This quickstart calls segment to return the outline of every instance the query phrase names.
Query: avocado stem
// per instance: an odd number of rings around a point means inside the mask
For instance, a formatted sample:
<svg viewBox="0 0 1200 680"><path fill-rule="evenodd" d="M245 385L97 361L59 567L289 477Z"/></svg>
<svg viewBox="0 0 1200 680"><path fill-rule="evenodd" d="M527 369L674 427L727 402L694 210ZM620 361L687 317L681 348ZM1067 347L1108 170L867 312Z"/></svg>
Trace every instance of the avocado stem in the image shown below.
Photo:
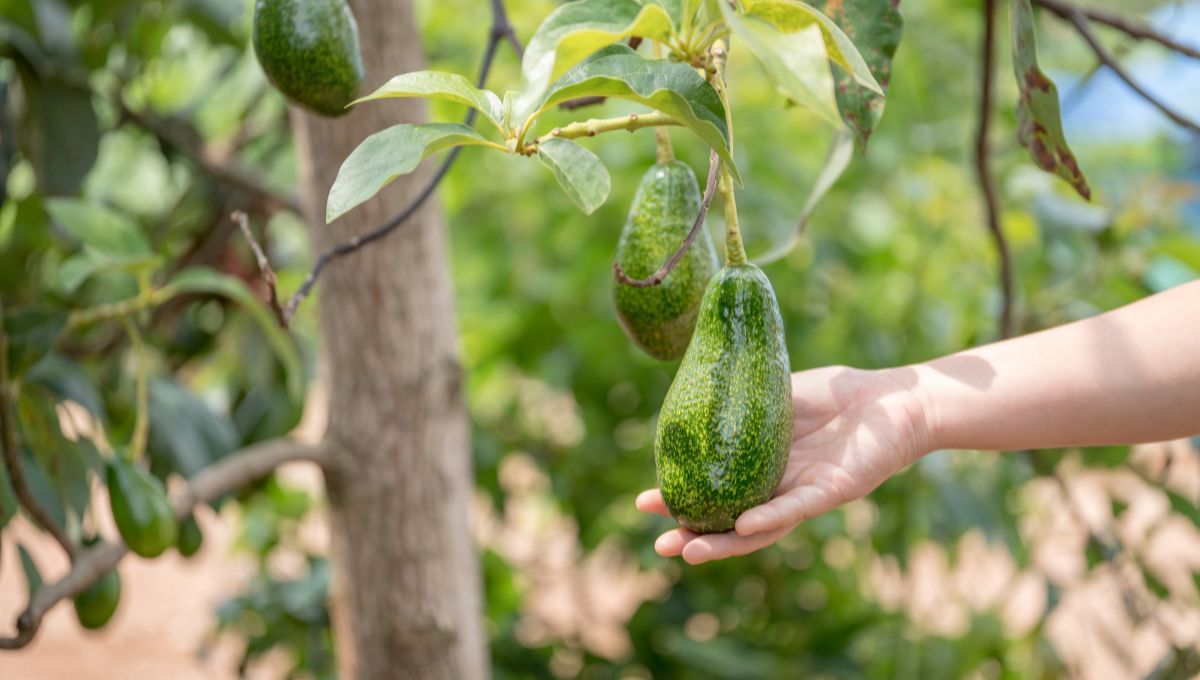
<svg viewBox="0 0 1200 680"><path fill-rule="evenodd" d="M721 194L725 210L726 232L726 266L746 265L748 261L740 233L733 183L732 178L727 168L722 164L718 187Z"/></svg>
<svg viewBox="0 0 1200 680"><path fill-rule="evenodd" d="M573 139L583 137L591 137L601 133L622 130L633 132L642 128L682 124L664 113L656 111L650 113L633 114L607 119L593 119L575 122L565 126L555 128L535 140L534 144L529 146L539 145L551 138Z"/></svg>
<svg viewBox="0 0 1200 680"><path fill-rule="evenodd" d="M675 161L675 156L668 129L662 125L655 128L656 136L656 160L658 164L665 164Z"/></svg>
<svg viewBox="0 0 1200 680"><path fill-rule="evenodd" d="M129 448L126 452L126 460L135 461L141 458L146 449L149 429L148 392L149 369L147 352L142 336L135 323L128 317L122 317L121 321L129 337L136 363L135 372L135 394L136 410L134 427Z"/></svg>

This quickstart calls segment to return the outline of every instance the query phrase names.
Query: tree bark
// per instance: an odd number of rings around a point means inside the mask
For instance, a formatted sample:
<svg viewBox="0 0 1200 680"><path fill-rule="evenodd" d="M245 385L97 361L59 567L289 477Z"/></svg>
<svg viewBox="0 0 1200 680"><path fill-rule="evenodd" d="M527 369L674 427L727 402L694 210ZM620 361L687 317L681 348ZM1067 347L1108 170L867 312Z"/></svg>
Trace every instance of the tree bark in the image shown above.
<svg viewBox="0 0 1200 680"><path fill-rule="evenodd" d="M452 296L440 208L431 200L394 234L330 265L318 287L324 367L330 386L329 424L324 443L329 455L325 476L333 524L333 619L340 678L473 679L488 675L481 621L480 577L466 518L472 477ZM431 174L428 166L396 181L371 201L330 226L324 224L325 198L342 162L366 136L394 124L424 120L424 108L417 99L370 102L333 121L293 109L292 116L300 164L305 210L316 252L378 225L407 205ZM394 74L423 69L424 59L409 0L349 0L358 22L368 93Z"/></svg>

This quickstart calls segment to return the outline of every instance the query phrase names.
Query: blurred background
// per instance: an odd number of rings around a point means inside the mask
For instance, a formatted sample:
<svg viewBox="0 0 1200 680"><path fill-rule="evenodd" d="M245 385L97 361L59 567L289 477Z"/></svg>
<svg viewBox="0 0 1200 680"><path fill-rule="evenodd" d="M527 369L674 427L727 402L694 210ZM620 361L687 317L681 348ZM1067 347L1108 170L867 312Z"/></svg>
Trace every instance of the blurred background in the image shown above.
<svg viewBox="0 0 1200 680"><path fill-rule="evenodd" d="M477 483L471 518L482 559L493 673L498 678L1040 678L1188 678L1200 673L1200 440L1119 448L1004 453L936 451L862 500L800 526L779 545L750 556L692 568L655 555L651 543L670 523L635 511L633 497L654 483L654 419L676 367L645 357L624 338L613 312L611 261L637 179L655 157L652 132L591 141L613 176L612 195L591 218L576 210L538 163L467 149L439 191L448 226ZM248 204L286 295L297 288L312 260L304 225L295 211L296 163L284 100L267 84L248 44L251 4L243 0L0 0L0 287L5 309L76 308L130 296L128 276L80 261L78 240L52 225L47 206L63 199L137 226L172 269L201 265L238 278L264 297L256 264L227 214ZM824 200L795 251L766 269L781 301L793 371L835 363L871 368L919 361L997 338L997 268L970 159L979 77L980 2L908 0L885 114L868 147ZM1042 66L1060 85L1067 135L1095 191L1092 204L1034 166L1016 141L1007 39L999 40L994 159L1018 283L1017 316L1022 333L1095 314L1200 276L1200 146L1104 72L1067 26L1047 15L1038 23ZM335 671L327 610L329 537L318 471L295 463L264 482L197 513L206 539L197 559L123 560L124 594L114 621L99 633L81 631L67 605L52 611L33 645L0 657L2 677L331 677ZM191 473L241 445L286 433L315 442L324 430L324 388L317 367L316 298L305 303L293 325L309 380L304 400L290 396L255 315L222 299L186 296L157 309L147 333L158 375L152 385L150 455L157 471ZM55 456L26 455L60 509L99 507L89 521L110 532L102 489L62 489L58 469L100 460L106 432L121 442L133 425L132 365L118 329L99 327L69 337L27 377L21 421ZM752 257L790 233L833 132L805 110L782 107L758 65L735 46L731 60L742 227ZM474 74L488 28L479 0L421 0L418 15L431 68ZM23 559L53 578L68 566L52 541L18 515L3 527L0 567L0 624L7 631L27 599ZM1150 89L1193 117L1200 111L1200 63L1105 33L1105 40ZM1200 48L1200 2L1111 1L1104 3ZM523 40L556 3L508 0L509 11ZM488 85L501 91L520 82L517 60L504 50ZM676 152L702 176L707 154L699 142L676 131ZM430 119L455 120L461 110L437 103ZM635 110L610 102L603 115Z"/></svg>

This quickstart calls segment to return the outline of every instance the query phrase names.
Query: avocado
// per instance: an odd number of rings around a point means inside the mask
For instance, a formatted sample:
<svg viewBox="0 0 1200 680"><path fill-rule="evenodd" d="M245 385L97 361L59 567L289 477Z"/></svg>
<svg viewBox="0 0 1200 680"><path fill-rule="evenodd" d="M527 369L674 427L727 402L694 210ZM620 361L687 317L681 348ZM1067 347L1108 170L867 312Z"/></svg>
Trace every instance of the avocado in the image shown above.
<svg viewBox="0 0 1200 680"><path fill-rule="evenodd" d="M324 116L335 117L345 114L349 103L354 100L363 82L364 74L355 19L345 0L256 0L253 22L253 46L257 57L271 83L295 103Z"/></svg>
<svg viewBox="0 0 1200 680"><path fill-rule="evenodd" d="M682 356L691 337L706 285L717 268L718 262L712 239L703 227L678 264L659 285L645 288L634 287L615 282L614 296L618 318L627 335L648 354L662 360L674 360ZM675 251L691 229L700 207L701 197L696 177L690 167L678 160L654 164L642 177L617 246L616 260L629 277L639 279L652 275Z"/></svg>
<svg viewBox="0 0 1200 680"><path fill-rule="evenodd" d="M147 558L156 557L175 544L177 529L175 517L161 482L136 463L125 461L118 455L109 461L106 472L106 478L114 521L122 538L134 553Z"/></svg>
<svg viewBox="0 0 1200 680"><path fill-rule="evenodd" d="M739 514L772 498L785 470L794 427L789 362L778 303L769 281L759 268L745 264L725 267L712 279L704 296L694 334L660 411L655 443L658 483L669 511L682 526L699 534L731 530Z"/></svg>
<svg viewBox="0 0 1200 680"><path fill-rule="evenodd" d="M187 518L179 524L178 530L177 549L181 556L186 557L192 557L198 552L202 545L203 539L203 534L193 514L189 514Z"/></svg>
<svg viewBox="0 0 1200 680"><path fill-rule="evenodd" d="M93 630L101 628L108 623L114 614L120 601L121 589L121 581L118 573L115 568L104 573L101 577L75 596L73 602L75 611L80 624L84 628Z"/></svg>

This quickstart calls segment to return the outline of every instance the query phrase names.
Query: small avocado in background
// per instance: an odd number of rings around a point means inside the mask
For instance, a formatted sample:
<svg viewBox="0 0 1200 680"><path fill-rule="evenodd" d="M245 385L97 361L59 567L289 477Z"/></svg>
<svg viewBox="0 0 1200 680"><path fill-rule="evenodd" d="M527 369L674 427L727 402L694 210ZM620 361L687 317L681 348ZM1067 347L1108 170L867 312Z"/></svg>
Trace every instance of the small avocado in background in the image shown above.
<svg viewBox="0 0 1200 680"><path fill-rule="evenodd" d="M195 518L194 514L189 514L187 518L179 523L177 543L176 547L180 555L186 558L194 556L198 552L202 545L203 541L203 534Z"/></svg>
<svg viewBox="0 0 1200 680"><path fill-rule="evenodd" d="M176 543L177 523L162 483L138 464L122 459L120 455L115 455L107 464L106 475L111 509L115 523L122 538L133 552L141 557L155 558Z"/></svg>
<svg viewBox="0 0 1200 680"><path fill-rule="evenodd" d="M316 113L330 117L341 116L347 112L346 106L355 99L364 79L356 21L345 0L256 0L253 22L253 44L256 56L272 84L294 102Z"/></svg>
<svg viewBox="0 0 1200 680"><path fill-rule="evenodd" d="M771 499L784 474L793 431L793 417L790 366L777 299L766 275L754 265L726 266L713 278L705 294L693 337L667 395L658 418L655 449L658 482L669 512L684 527L698 533L728 532L741 512Z"/></svg>
<svg viewBox="0 0 1200 680"><path fill-rule="evenodd" d="M614 296L618 318L627 335L641 348L653 357L663 360L674 360L682 356L691 337L706 285L719 265L712 240L706 229L702 228L679 263L659 285L645 288L634 287L615 282ZM701 197L696 177L690 167L680 161L667 161L652 165L642 177L617 246L616 260L629 278L640 279L652 275L674 253L691 229L700 207Z"/></svg>
<svg viewBox="0 0 1200 680"><path fill-rule="evenodd" d="M115 566L73 598L73 604L80 626L90 630L100 629L112 618L119 604L121 592L120 577ZM99 542L98 538L93 537L84 540L84 546L92 546Z"/></svg>

